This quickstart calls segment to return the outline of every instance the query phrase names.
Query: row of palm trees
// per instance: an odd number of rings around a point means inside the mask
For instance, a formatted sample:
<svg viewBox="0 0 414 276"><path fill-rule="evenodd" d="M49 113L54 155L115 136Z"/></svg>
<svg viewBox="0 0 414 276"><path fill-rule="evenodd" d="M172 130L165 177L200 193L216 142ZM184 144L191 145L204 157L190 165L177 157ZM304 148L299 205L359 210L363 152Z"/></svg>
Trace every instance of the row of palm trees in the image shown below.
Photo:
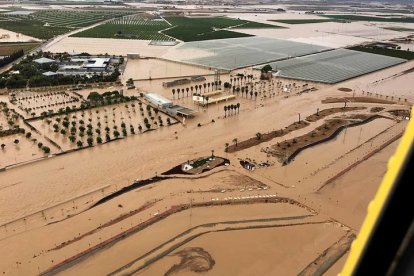
<svg viewBox="0 0 414 276"><path fill-rule="evenodd" d="M188 87L184 88L180 88L172 89L173 98L175 99L176 92L178 96L178 100L180 97L180 93L182 93L184 98L184 96L189 97L189 92L191 96L192 95L194 94L210 92L210 87L212 91L221 88L222 82L223 81L216 81L212 82L208 82L198 85Z"/></svg>
<svg viewBox="0 0 414 276"><path fill-rule="evenodd" d="M238 104L225 105L224 107L225 117L227 117L227 115L231 115L235 114L236 110L238 115L240 107L240 103L236 103ZM227 114L228 113L230 114Z"/></svg>

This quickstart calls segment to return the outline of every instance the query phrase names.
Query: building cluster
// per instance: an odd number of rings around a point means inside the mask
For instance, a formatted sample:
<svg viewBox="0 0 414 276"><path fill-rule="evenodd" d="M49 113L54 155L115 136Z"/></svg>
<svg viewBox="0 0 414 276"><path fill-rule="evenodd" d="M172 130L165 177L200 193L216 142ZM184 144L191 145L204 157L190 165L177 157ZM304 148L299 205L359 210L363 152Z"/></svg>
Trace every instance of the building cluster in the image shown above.
<svg viewBox="0 0 414 276"><path fill-rule="evenodd" d="M43 75L48 76L60 75L69 76L73 76L77 75L82 76L90 76L98 74L101 75L111 75L118 67L120 62L119 58L109 57L78 56L74 56L62 61L43 57L37 59L33 61L40 65L49 65L56 64L58 68L56 71L48 71L43 73Z"/></svg>

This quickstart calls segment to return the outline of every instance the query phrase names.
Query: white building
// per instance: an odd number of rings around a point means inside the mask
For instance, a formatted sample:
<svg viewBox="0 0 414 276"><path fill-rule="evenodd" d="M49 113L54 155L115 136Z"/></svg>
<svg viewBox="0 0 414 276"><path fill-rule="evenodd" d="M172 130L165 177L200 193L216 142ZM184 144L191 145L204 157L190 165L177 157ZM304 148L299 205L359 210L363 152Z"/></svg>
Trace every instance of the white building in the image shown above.
<svg viewBox="0 0 414 276"><path fill-rule="evenodd" d="M158 107L165 109L165 108L173 106L173 103L169 100L157 94L153 93L146 93L144 96L147 101Z"/></svg>

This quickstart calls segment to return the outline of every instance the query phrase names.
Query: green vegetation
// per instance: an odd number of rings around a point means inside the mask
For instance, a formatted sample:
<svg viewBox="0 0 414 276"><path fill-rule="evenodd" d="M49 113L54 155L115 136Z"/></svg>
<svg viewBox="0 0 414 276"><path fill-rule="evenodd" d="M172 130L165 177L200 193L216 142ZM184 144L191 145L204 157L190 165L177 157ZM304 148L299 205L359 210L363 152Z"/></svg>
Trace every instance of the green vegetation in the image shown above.
<svg viewBox="0 0 414 276"><path fill-rule="evenodd" d="M317 23L332 22L336 22L340 20L330 19L287 19L285 20L269 20L269 21L281 23L288 24L308 24Z"/></svg>
<svg viewBox="0 0 414 276"><path fill-rule="evenodd" d="M221 17L192 18L188 17L166 17L167 23L163 18L141 14L121 18L82 32L72 35L78 37L115 38L150 40L172 41L176 38L185 41L195 41L213 39L240 37L246 37L251 35L230 31L231 29L254 28L281 28L277 26L243 20Z"/></svg>
<svg viewBox="0 0 414 276"><path fill-rule="evenodd" d="M410 60L414 59L414 52L401 50L388 49L384 49L367 47L359 46L354 46L356 47L351 47L348 49L352 50L370 53L388 56L405 59Z"/></svg>
<svg viewBox="0 0 414 276"><path fill-rule="evenodd" d="M385 22L390 22L409 23L414 23L414 17L380 17L370 16L350 15L322 15L325 17L341 20L358 21L364 21Z"/></svg>
<svg viewBox="0 0 414 276"><path fill-rule="evenodd" d="M159 17L153 17L146 15L135 15L113 20L105 24L96 27L73 35L77 37L111 38L153 40L172 41L175 40L159 32L169 27L169 24Z"/></svg>
<svg viewBox="0 0 414 276"><path fill-rule="evenodd" d="M49 53L38 52L38 53L28 56L17 64L14 64L11 71L19 71L19 74L14 74L10 71L0 75L0 89L5 87L10 89L30 87L65 85L69 85L104 82L114 82L118 80L119 72L117 68L109 75L98 74L90 76L83 75L64 75L46 76L42 74L49 71L56 72L58 68L57 63L47 64L37 64L34 60L42 57L51 58L57 60L63 60L67 59L68 53L56 54L53 55Z"/></svg>
<svg viewBox="0 0 414 276"><path fill-rule="evenodd" d="M53 37L67 32L80 27L88 26L101 21L126 15L131 14L131 11L102 11L96 10L90 11L74 11L52 10L40 10L42 11L37 11L29 15L0 15L0 27L15 32L42 39L49 39Z"/></svg>
<svg viewBox="0 0 414 276"><path fill-rule="evenodd" d="M17 51L18 50L23 50L25 54L34 48L40 45L40 43L34 42L36 43L28 42L16 43L12 42L14 43L0 43L0 56L6 56L11 54Z"/></svg>
<svg viewBox="0 0 414 276"><path fill-rule="evenodd" d="M414 32L414 29L412 28L396 27L383 27L383 29L391 30L393 31L408 32Z"/></svg>
<svg viewBox="0 0 414 276"><path fill-rule="evenodd" d="M70 29L66 27L60 27L44 26L45 23L37 20L29 19L23 19L25 20L11 21L0 21L0 28L6 29L12 31L41 39L49 39L53 37L69 31Z"/></svg>
<svg viewBox="0 0 414 276"><path fill-rule="evenodd" d="M174 27L163 32L166 34L186 42L191 41L196 41L213 39L217 39L241 37L248 37L252 35L229 31L224 29L228 28L232 29L237 28L257 28L258 25L261 28L267 27L272 28L277 28L277 26L256 23L243 20L221 17L194 18L184 17L168 17L167 19Z"/></svg>

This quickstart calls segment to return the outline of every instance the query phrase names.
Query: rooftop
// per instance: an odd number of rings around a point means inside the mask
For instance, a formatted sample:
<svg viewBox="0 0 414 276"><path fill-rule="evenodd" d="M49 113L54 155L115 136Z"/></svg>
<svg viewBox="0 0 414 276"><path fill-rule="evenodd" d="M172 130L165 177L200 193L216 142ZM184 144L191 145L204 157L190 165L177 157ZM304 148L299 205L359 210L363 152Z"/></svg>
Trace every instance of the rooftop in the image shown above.
<svg viewBox="0 0 414 276"><path fill-rule="evenodd" d="M55 61L55 60L43 57L41 58L39 58L33 61L39 64L43 64L54 63Z"/></svg>

